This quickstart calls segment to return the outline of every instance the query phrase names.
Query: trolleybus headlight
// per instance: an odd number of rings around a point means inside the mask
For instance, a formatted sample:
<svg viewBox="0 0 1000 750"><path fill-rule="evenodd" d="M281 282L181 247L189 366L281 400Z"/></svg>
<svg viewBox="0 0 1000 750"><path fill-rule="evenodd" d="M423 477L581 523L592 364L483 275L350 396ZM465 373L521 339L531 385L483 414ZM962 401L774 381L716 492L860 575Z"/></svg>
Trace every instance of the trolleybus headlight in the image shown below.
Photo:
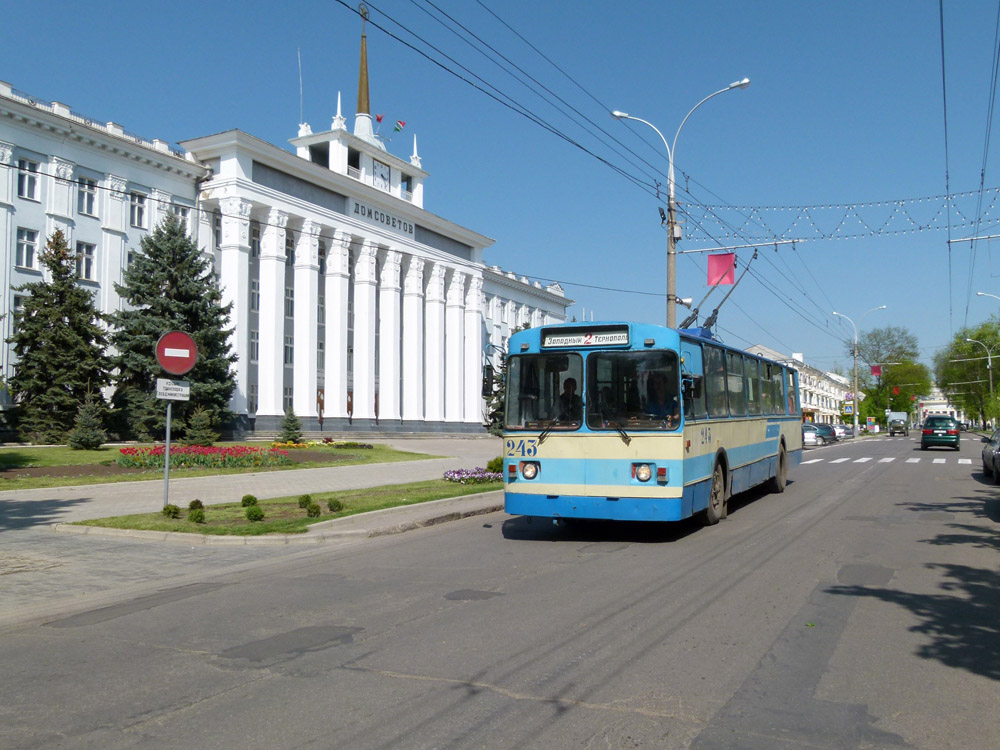
<svg viewBox="0 0 1000 750"><path fill-rule="evenodd" d="M538 471L538 464L534 462L523 462L521 465L521 473L524 478L528 480L534 479L537 475Z"/></svg>
<svg viewBox="0 0 1000 750"><path fill-rule="evenodd" d="M641 482L645 482L649 481L652 475L652 471L650 465L646 464L634 465L634 475L637 480Z"/></svg>

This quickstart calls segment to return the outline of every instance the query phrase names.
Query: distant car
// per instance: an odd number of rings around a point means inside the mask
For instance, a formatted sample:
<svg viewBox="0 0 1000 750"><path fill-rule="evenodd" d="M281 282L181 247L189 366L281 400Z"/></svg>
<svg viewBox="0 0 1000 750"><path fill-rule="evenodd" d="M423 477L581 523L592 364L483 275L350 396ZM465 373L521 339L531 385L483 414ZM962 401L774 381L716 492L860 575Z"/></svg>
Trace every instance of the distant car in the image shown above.
<svg viewBox="0 0 1000 750"><path fill-rule="evenodd" d="M832 425L838 439L838 440L844 438L846 435L846 430L844 425L840 424Z"/></svg>
<svg viewBox="0 0 1000 750"><path fill-rule="evenodd" d="M960 450L960 432L958 423L955 419L945 416L930 416L925 420L921 433L921 450L925 450L929 447L940 446L951 447L955 450Z"/></svg>
<svg viewBox="0 0 1000 750"><path fill-rule="evenodd" d="M844 425L844 433L845 433L844 437L851 438L855 436L853 425Z"/></svg>
<svg viewBox="0 0 1000 750"><path fill-rule="evenodd" d="M819 435L814 424L808 423L804 423L802 426L802 430L803 446L815 446L824 444Z"/></svg>
<svg viewBox="0 0 1000 750"><path fill-rule="evenodd" d="M896 419L890 421L888 425L888 432L889 436L899 435L908 436L908 428L907 424L904 420Z"/></svg>
<svg viewBox="0 0 1000 750"><path fill-rule="evenodd" d="M1000 483L1000 450L1000 430L996 430L987 440L982 451L982 458L983 474L988 477L992 476L995 482Z"/></svg>
<svg viewBox="0 0 1000 750"><path fill-rule="evenodd" d="M819 424L815 424L815 426L819 435L823 438L824 442L838 442L838 437L832 425L826 424Z"/></svg>

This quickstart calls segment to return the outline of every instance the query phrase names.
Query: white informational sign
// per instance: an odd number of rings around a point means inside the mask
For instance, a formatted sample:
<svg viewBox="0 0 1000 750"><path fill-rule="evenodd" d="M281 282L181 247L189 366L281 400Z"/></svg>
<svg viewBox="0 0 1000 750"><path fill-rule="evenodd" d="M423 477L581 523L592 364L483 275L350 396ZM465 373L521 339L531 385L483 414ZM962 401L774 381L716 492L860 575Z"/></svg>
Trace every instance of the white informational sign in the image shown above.
<svg viewBox="0 0 1000 750"><path fill-rule="evenodd" d="M590 332L586 331L567 333L546 333L542 343L542 347L581 347L615 345L627 345L629 341L627 328L619 330L603 330Z"/></svg>
<svg viewBox="0 0 1000 750"><path fill-rule="evenodd" d="M188 401L190 398L190 382L185 380L174 380L162 378L158 378L157 383L156 398L163 400L169 400Z"/></svg>

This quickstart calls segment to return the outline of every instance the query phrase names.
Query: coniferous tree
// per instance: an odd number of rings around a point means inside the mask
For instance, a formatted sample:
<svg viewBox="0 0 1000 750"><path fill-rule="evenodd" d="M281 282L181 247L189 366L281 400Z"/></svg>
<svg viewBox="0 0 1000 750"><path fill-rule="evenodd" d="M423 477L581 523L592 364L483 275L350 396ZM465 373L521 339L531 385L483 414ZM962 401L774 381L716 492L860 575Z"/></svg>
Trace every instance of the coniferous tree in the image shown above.
<svg viewBox="0 0 1000 750"><path fill-rule="evenodd" d="M302 433L301 422L291 409L288 409L285 414L280 424L279 440L283 442L299 443L302 439Z"/></svg>
<svg viewBox="0 0 1000 750"><path fill-rule="evenodd" d="M207 411L215 424L224 424L231 416L227 404L236 386L230 367L236 359L228 344L230 305L222 305L220 291L213 278L211 262L186 234L185 224L174 216L169 216L144 238L131 264L125 271L122 284L115 284L115 289L129 307L109 316L113 329L111 340L118 351L113 362L117 370L113 403L120 411L122 426L129 433L144 439L163 436L165 428L165 406L155 398L156 378L165 377L156 360L155 347L161 335L172 330L184 331L193 338L198 348L198 360L193 370L183 377L190 382L190 400L175 402L172 413L172 428L183 429L187 416L199 407Z"/></svg>
<svg viewBox="0 0 1000 750"><path fill-rule="evenodd" d="M191 413L187 423L184 441L188 445L211 446L219 439L219 433L214 429L210 413L202 407L197 407Z"/></svg>
<svg viewBox="0 0 1000 750"><path fill-rule="evenodd" d="M105 354L106 340L101 315L94 305L92 293L77 284L75 260L61 231L56 230L39 257L50 279L19 286L16 291L30 293L15 317L15 332L7 341L13 345L17 360L8 388L12 398L20 406L19 429L22 435L35 442L62 443L73 428L78 412L90 393L108 384L110 364Z"/></svg>
<svg viewBox="0 0 1000 750"><path fill-rule="evenodd" d="M107 418L107 409L102 397L95 398L92 394L88 394L84 404L80 406L75 421L74 428L68 437L68 445L75 450L97 450L108 440L104 426Z"/></svg>

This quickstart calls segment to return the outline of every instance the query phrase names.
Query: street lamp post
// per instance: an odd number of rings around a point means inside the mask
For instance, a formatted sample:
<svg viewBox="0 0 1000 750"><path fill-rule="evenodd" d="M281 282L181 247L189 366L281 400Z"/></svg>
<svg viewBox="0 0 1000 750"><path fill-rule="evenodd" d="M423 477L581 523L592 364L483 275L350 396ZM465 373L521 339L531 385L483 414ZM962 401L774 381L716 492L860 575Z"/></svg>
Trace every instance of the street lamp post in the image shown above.
<svg viewBox="0 0 1000 750"><path fill-rule="evenodd" d="M854 436L859 438L859 428L858 415L860 404L860 398L858 378L858 331L857 326L849 316L833 311L833 315L847 319L852 325L854 331L853 346L854 370L854 403L853 414ZM870 312L887 309L885 305L870 309L861 315L859 321Z"/></svg>
<svg viewBox="0 0 1000 750"><path fill-rule="evenodd" d="M705 97L690 110L681 122L675 135L672 146L668 144L666 139L656 126L645 120L620 111L611 112L612 117L619 120L627 119L643 123L653 129L660 137L667 152L668 162L668 213L667 217L668 233L667 272L667 305L666 312L667 326L673 328L676 324L676 243L679 226L676 221L676 212L674 168L674 161L677 139L684 125L693 112L710 99L720 94L736 89L744 89L750 85L750 78L744 78Z"/></svg>
<svg viewBox="0 0 1000 750"><path fill-rule="evenodd" d="M986 296L991 297L995 299L1000 300L1000 296L995 295L990 293L987 293L979 291L980 292L976 292L977 296Z"/></svg>
<svg viewBox="0 0 1000 750"><path fill-rule="evenodd" d="M992 353L989 347L984 342L970 338L965 338L965 342L976 343L983 346L987 353L988 358L988 362L987 366L989 375L990 394L992 399L994 390L993 386L992 367L991 365L992 361Z"/></svg>

